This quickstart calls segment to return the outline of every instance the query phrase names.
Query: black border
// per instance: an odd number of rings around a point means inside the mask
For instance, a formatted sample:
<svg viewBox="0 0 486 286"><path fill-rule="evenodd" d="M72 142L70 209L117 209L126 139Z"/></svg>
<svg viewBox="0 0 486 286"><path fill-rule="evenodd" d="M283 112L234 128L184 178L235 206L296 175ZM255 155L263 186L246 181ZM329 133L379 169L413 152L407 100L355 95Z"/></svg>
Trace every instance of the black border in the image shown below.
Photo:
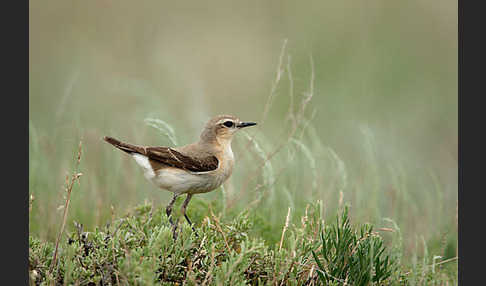
<svg viewBox="0 0 486 286"><path fill-rule="evenodd" d="M2 176L4 184L0 191L2 195L1 214L2 219L0 224L3 251L2 256L4 260L1 269L3 274L0 280L2 285L29 285L28 272L28 239L29 235L28 204L29 181L28 170L29 162L28 133L29 111L29 32L29 1L13 1L4 3L2 10L1 24L2 30L2 63L3 75L1 101L2 110L0 119L3 127L1 134L3 171Z"/></svg>
<svg viewBox="0 0 486 286"><path fill-rule="evenodd" d="M484 43L484 9L473 4L482 2L458 0L458 71L459 141L458 148L459 160L458 177L459 181L458 190L458 251L459 255L458 274L458 280L461 285L479 285L484 284L483 272L484 258L484 238L483 231L485 224L483 218L486 201L480 197L484 191L484 166L486 142L483 136L486 130L483 117L485 105L478 101L484 96L483 88L485 61L482 53L486 50Z"/></svg>

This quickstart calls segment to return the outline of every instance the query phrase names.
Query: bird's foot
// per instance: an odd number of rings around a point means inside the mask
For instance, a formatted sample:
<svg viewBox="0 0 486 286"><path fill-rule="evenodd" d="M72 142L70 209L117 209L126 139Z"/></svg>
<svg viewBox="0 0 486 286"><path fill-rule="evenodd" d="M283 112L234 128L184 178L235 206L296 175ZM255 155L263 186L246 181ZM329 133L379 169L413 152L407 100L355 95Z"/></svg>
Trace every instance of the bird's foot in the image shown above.
<svg viewBox="0 0 486 286"><path fill-rule="evenodd" d="M193 224L190 220L188 216L184 213L184 216L186 220L191 227L192 230L196 237L200 237L199 236Z"/></svg>
<svg viewBox="0 0 486 286"><path fill-rule="evenodd" d="M191 225L192 230L196 237L199 237L198 233L195 228Z"/></svg>
<svg viewBox="0 0 486 286"><path fill-rule="evenodd" d="M175 223L172 224L172 228L173 236L174 241L177 240L178 232L177 234L178 222L178 218Z"/></svg>

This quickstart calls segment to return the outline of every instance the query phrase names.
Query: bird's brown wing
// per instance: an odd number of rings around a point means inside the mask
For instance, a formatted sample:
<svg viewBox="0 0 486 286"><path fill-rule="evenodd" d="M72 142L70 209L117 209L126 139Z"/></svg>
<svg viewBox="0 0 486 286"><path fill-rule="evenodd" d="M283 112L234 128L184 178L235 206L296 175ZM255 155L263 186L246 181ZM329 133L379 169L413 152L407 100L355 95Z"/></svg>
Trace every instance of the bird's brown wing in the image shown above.
<svg viewBox="0 0 486 286"><path fill-rule="evenodd" d="M126 143L112 137L106 136L103 139L117 148L121 150L130 154L135 153L146 155L145 153L145 149L144 147Z"/></svg>
<svg viewBox="0 0 486 286"><path fill-rule="evenodd" d="M194 172L202 172L211 171L217 169L219 161L215 156L209 156L198 158L193 157L185 155L171 148L167 147L145 147L146 156L150 158L149 159L157 161L169 166L183 169Z"/></svg>
<svg viewBox="0 0 486 286"><path fill-rule="evenodd" d="M150 160L153 168L156 169L163 168L164 165L183 169L194 172L202 172L211 171L217 169L219 162L217 158L211 155L198 157L199 158L185 155L169 147L147 147L139 146L123 142L114 138L106 136L104 140L121 150L130 154L137 153L147 156ZM152 164L153 161L156 164Z"/></svg>

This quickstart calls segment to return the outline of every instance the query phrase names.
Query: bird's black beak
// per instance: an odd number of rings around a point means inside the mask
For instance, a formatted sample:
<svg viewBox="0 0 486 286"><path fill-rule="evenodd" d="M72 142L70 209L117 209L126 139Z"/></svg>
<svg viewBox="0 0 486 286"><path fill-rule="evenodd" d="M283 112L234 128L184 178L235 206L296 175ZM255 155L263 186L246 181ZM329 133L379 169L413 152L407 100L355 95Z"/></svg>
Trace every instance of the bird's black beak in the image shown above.
<svg viewBox="0 0 486 286"><path fill-rule="evenodd" d="M237 125L238 128L242 128L256 125L258 124L254 122L242 122Z"/></svg>

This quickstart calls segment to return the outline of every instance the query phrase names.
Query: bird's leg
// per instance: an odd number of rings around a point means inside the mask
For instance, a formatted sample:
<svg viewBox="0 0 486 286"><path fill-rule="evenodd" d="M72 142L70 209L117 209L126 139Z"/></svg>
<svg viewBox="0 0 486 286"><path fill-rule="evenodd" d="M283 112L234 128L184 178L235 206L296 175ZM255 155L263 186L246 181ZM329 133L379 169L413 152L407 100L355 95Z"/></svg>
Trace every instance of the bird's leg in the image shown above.
<svg viewBox="0 0 486 286"><path fill-rule="evenodd" d="M174 194L173 198L172 199L166 208L166 213L168 218L171 225L174 226L174 224L172 220L171 214L172 210L172 208L176 200L179 195L180 194Z"/></svg>
<svg viewBox="0 0 486 286"><path fill-rule="evenodd" d="M196 236L198 236L198 235L192 223L186 213L186 209L188 204L192 197L192 194L187 194L187 196L183 204L181 209L182 213L184 216L187 222L188 222Z"/></svg>
<svg viewBox="0 0 486 286"><path fill-rule="evenodd" d="M166 208L166 213L168 217L169 221L172 226L173 235L173 239L176 240L177 238L176 229L177 231L178 218L175 223L172 220L172 215L171 217L172 209L172 208L179 194L174 194L173 198L172 199Z"/></svg>

